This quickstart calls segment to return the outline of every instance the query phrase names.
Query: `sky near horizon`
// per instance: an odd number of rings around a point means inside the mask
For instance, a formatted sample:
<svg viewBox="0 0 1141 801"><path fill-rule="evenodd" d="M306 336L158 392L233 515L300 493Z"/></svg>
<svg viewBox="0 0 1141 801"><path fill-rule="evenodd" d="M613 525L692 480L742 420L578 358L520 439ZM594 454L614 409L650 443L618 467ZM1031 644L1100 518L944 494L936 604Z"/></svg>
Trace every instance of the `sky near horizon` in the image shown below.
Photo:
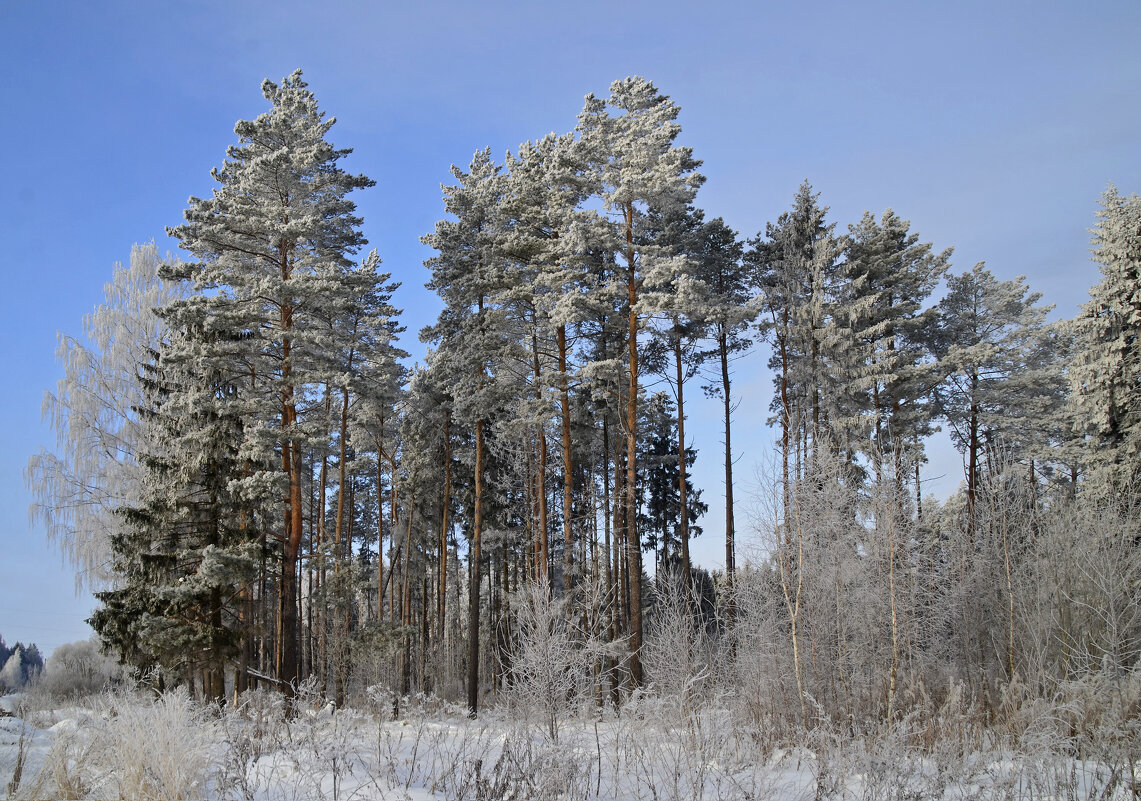
<svg viewBox="0 0 1141 801"><path fill-rule="evenodd" d="M613 79L643 74L681 106L682 144L692 146L707 179L696 204L750 238L787 208L800 182L810 180L841 233L866 210L894 209L936 251L953 246L952 271L961 274L983 259L999 279L1023 275L1061 317L1072 317L1100 274L1089 258L1089 233L1100 196L1111 181L1124 193L1141 192L1141 4L1134 2L786 3L712 2L699 9L680 2L556 3L204 0L172 2L0 0L0 144L6 181L0 196L0 269L8 300L0 325L5 381L0 483L0 634L7 643L35 641L45 653L62 643L87 637L92 597L74 593L71 572L28 520L23 471L30 454L55 444L40 416L41 397L63 374L54 357L58 332L80 335L83 316L99 303L115 262L127 260L132 244L156 240L161 251L175 250L164 227L179 224L189 196L211 191L210 169L222 163L237 120L254 118L267 108L259 84L301 67L322 108L337 120L329 139L355 151L343 164L378 181L375 188L354 193L366 236L402 288L395 298L409 332L402 344L417 357L424 353L414 334L435 317L440 305L424 287L427 250L418 241L442 215L440 184L486 145L497 158L526 140L572 129L586 92L605 96ZM723 559L719 412L715 403L696 403L687 426L699 451L694 477L711 508L693 552L699 564L719 568ZM741 498L773 441L764 426L771 390L764 348L738 365L736 385L743 399L733 432ZM962 477L957 455L944 443L933 443L926 490L946 496Z"/></svg>

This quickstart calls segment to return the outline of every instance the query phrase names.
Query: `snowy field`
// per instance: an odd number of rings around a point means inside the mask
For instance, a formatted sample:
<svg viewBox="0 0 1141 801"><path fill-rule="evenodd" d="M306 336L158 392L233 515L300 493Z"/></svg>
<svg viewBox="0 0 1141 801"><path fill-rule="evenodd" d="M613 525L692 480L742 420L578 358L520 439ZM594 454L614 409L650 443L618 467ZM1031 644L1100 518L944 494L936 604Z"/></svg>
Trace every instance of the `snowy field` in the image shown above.
<svg viewBox="0 0 1141 801"><path fill-rule="evenodd" d="M546 720L529 719L518 710L497 709L470 721L460 708L432 699L405 699L393 717L393 699L376 692L362 708L334 711L314 694L302 693L291 714L281 696L250 692L239 705L218 712L175 692L159 696L135 691L104 694L56 708L30 695L0 697L0 776L8 798L261 799L770 799L1136 799L1138 766L1114 755L1135 750L1105 747L1100 755L1074 753L1074 743L1058 735L1050 720L1030 721L1016 737L978 728L963 718L906 719L891 730L846 737L822 724L791 746L745 725L727 708L710 707L696 714L680 714L674 705L646 697L625 707L621 715L582 715L560 721L553 738Z"/></svg>

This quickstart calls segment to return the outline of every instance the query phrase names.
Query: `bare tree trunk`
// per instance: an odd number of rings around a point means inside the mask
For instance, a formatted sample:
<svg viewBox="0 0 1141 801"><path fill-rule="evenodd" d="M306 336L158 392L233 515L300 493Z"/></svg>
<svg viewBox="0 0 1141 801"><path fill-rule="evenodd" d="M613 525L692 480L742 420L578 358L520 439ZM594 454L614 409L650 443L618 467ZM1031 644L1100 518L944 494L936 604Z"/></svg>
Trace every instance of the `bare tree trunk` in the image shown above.
<svg viewBox="0 0 1141 801"><path fill-rule="evenodd" d="M449 515L451 498L450 441L450 427L451 413L448 409L445 413L444 430L444 492L440 531L439 558L438 637L441 644L443 642L445 631L447 576L447 535L449 527Z"/></svg>
<svg viewBox="0 0 1141 801"><path fill-rule="evenodd" d="M677 389L678 454L679 474L678 488L679 492L681 550L683 584L687 600L691 597L693 590L691 571L689 545L689 513L687 501L687 471L685 437L684 388L684 368L682 358L681 332L675 323L674 332L674 349Z"/></svg>
<svg viewBox="0 0 1141 801"><path fill-rule="evenodd" d="M636 493L638 368L638 316L636 307L638 288L633 239L633 204L628 202L624 208L626 236L628 331L629 384L627 402L627 439L626 518L630 613L630 660L631 678L635 687L641 687L643 683L641 652L643 640L642 600L641 593L642 558L640 538L637 526L637 497Z"/></svg>
<svg viewBox="0 0 1141 801"><path fill-rule="evenodd" d="M479 612L480 605L479 601L481 576L481 538L483 522L483 499L484 421L480 419L476 424L473 529L469 569L470 575L469 598L469 628L467 678L467 698L469 713L473 716L478 712L479 670L479 631L480 627Z"/></svg>
<svg viewBox="0 0 1141 801"><path fill-rule="evenodd" d="M284 517L284 535L281 582L280 588L277 654L277 673L287 693L291 693L298 679L297 645L298 635L297 606L297 579L298 557L302 535L301 447L295 431L297 420L294 391L291 381L291 338L287 336L283 337L282 398L282 468L289 480L289 495ZM292 306L288 303L283 305L281 313L281 329L287 333L292 327Z"/></svg>
<svg viewBox="0 0 1141 801"><path fill-rule="evenodd" d="M325 558L318 556L317 561L315 588L318 598L315 624L317 628L318 648L316 671L322 680L322 691L327 691L328 639L326 563ZM328 450L327 445L323 450L318 482L316 533L313 552L317 554L322 553L326 537L325 525L326 513L326 495L328 476ZM326 406L330 397L326 391Z"/></svg>
<svg viewBox="0 0 1141 801"><path fill-rule="evenodd" d="M393 574L396 569L396 561L399 557L399 552L401 545L396 538L398 523L398 487L396 479L396 467L394 459L388 458L391 475L390 484L390 501L389 505L390 535L393 551L393 557L390 564L388 584L389 588L389 618L391 622L397 622L400 608L396 591L396 585L399 581L393 579Z"/></svg>
<svg viewBox="0 0 1141 801"><path fill-rule="evenodd" d="M782 497L784 509L783 519L786 541L788 536L790 495L791 487L789 469L791 413L788 392L788 355L785 335L778 335L781 365L780 386L781 408L782 446ZM785 315L787 324L788 311Z"/></svg>
<svg viewBox="0 0 1141 801"><path fill-rule="evenodd" d="M337 516L334 535L334 580L335 592L334 607L338 609L347 604L347 590L342 568L344 546L343 542L346 499L346 463L348 447L348 426L349 392L346 386L342 392L342 405L339 430ZM344 706L345 680L346 665L344 655L340 652L335 673L335 703L338 708ZM343 651L348 632L347 624L338 642L338 650ZM353 350L349 349L348 370L352 370Z"/></svg>
<svg viewBox="0 0 1141 801"><path fill-rule="evenodd" d="M281 400L281 455L283 472L288 476L289 492L283 523L283 553L279 603L277 655L277 674L288 695L292 693L299 676L297 655L298 647L298 557L303 534L302 491L301 483L302 469L301 445L296 428L298 422L292 372L292 336L294 307L292 299L287 295L282 301L280 308L280 330L282 337ZM291 279L292 267L290 257L293 244L282 240L278 245L281 279L286 286Z"/></svg>
<svg viewBox="0 0 1141 801"><path fill-rule="evenodd" d="M1008 631L1007 654L1007 675L1008 681L1013 681L1015 674L1015 608L1012 577L1012 560L1010 551L1008 509L1009 501L1003 499L1002 504L1002 509L999 515L999 524L1001 528L1005 578L1008 598Z"/></svg>
<svg viewBox="0 0 1141 801"><path fill-rule="evenodd" d="M730 603L732 604L732 586L735 570L735 531L733 477L732 473L733 465L731 441L731 418L732 408L730 396L730 378L728 362L728 348L727 337L723 324L720 329L718 341L721 365L721 375L724 421L724 440L725 506L725 537L726 559L725 564L727 587L730 592Z"/></svg>
<svg viewBox="0 0 1141 801"><path fill-rule="evenodd" d="M625 450L622 446L622 437L616 437L615 448L614 531L613 546L614 584L612 589L614 596L613 631L612 641L615 641L629 630L628 575L628 566L625 560L627 531L627 507L625 501ZM620 687L621 679L616 664L613 674L612 697L615 708L619 707L621 699Z"/></svg>
<svg viewBox="0 0 1141 801"><path fill-rule="evenodd" d="M778 539L780 578L782 592L789 618L791 642L793 651L794 668L802 725L808 725L807 705L799 638L799 628L803 582L804 553L803 534L800 518L799 505L792 513L791 519L788 507L783 512L787 527L791 520L795 519L796 565L790 563L789 547L792 543L792 533L786 529L783 546Z"/></svg>
<svg viewBox="0 0 1141 801"><path fill-rule="evenodd" d="M573 548L574 544L572 515L573 497L573 462L571 436L571 416L569 398L569 378L567 374L567 344L565 323L557 327L558 361L560 376L561 432L563 467L563 489L564 567L564 589L569 596L574 585L573 572Z"/></svg>
<svg viewBox="0 0 1141 801"><path fill-rule="evenodd" d="M407 521L408 526L403 545L401 591L401 620L404 630L402 638L401 677L401 691L404 696L410 696L411 649L411 637L410 632L412 627L411 586L410 566L411 558L411 544L414 519L414 497L410 497L408 506Z"/></svg>
<svg viewBox="0 0 1141 801"><path fill-rule="evenodd" d="M549 542L548 519L548 502L546 486L546 479L548 463L548 451L544 427L540 425L537 430L538 440L538 459L539 463L536 493L538 504L538 550L536 554L536 560L538 564L540 581L549 580ZM541 382L541 368L536 330L533 326L532 334L533 374L534 372L536 400L541 400L542 395Z"/></svg>
<svg viewBox="0 0 1141 801"><path fill-rule="evenodd" d="M889 538L888 556L889 564L889 587L891 632L892 650L887 698L887 720L892 721L894 717L894 701L897 687L899 663L899 638L895 583L895 531L897 522L896 509L892 509L889 513L887 522Z"/></svg>
<svg viewBox="0 0 1141 801"><path fill-rule="evenodd" d="M915 489L916 511L916 518L918 522L922 521L923 514L921 488L920 465L919 453L917 448L914 471L915 475Z"/></svg>
<svg viewBox="0 0 1141 801"><path fill-rule="evenodd" d="M376 487L377 528L378 544L376 583L377 595L376 621L382 620L384 611L384 552L383 545L384 535L383 492L383 447L382 443L383 431L383 411L380 417L377 431L372 435L377 452Z"/></svg>
<svg viewBox="0 0 1141 801"><path fill-rule="evenodd" d="M976 527L976 507L979 482L979 453L981 446L979 439L979 409L975 400L978 388L978 375L971 375L971 405L970 410L968 455L967 512L968 542L972 549L975 543Z"/></svg>

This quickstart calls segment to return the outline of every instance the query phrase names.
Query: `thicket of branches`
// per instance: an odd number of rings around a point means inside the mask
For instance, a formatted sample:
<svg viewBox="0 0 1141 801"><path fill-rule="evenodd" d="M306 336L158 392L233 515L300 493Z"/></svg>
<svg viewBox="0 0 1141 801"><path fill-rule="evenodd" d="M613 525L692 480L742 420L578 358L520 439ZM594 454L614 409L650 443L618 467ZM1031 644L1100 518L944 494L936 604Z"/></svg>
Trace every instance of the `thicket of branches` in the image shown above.
<svg viewBox="0 0 1141 801"><path fill-rule="evenodd" d="M1104 276L1077 320L1053 323L1023 280L999 281L981 264L960 275L894 211L865 216L841 235L806 183L783 215L749 241L695 207L700 161L678 144L678 107L643 78L614 82L606 99L589 95L573 131L526 143L499 164L483 149L444 191L445 218L423 239L436 253L425 265L445 308L420 338L430 346L422 364L407 368L393 282L374 252L357 261L364 241L349 193L372 182L344 172L314 97L298 73L263 88L270 110L239 125L211 198L192 200L176 236L188 260L158 259L153 247L137 249L86 326L92 344L63 340L65 378L45 406L59 433L59 452L32 458L28 476L49 531L100 591L93 626L121 660L216 700L264 684L291 692L307 678L339 703L383 685L395 700L421 692L464 700L473 714L489 696L524 702L556 737L561 715L622 704L650 688L689 710L730 695L742 717L768 733L828 726L854 729L956 699L993 721L1074 681L1121 681L1136 668L1141 638L1137 515L1133 506L1140 455L1141 199L1106 192L1093 247ZM723 403L726 529L703 533L684 403L699 388ZM740 547L731 428L742 423L779 431L777 456ZM763 341L770 350L775 389L768 417L734 414L733 361ZM944 503L921 495L924 440L943 425L965 457L964 488ZM712 574L690 563L691 537L725 537L725 571Z"/></svg>

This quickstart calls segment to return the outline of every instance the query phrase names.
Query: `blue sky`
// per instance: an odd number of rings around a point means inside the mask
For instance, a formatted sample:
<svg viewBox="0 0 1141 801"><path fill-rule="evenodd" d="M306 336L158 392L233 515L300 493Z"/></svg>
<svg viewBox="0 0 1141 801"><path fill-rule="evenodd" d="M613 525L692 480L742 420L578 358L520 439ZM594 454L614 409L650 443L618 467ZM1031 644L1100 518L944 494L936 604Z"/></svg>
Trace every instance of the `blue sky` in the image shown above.
<svg viewBox="0 0 1141 801"><path fill-rule="evenodd" d="M210 192L209 168L221 164L236 121L264 110L259 84L301 67L324 109L338 118L331 140L355 151L345 165L379 182L356 196L367 236L403 287L397 298L411 333L431 320L439 307L425 289L420 238L442 214L439 184L484 145L498 155L525 140L572 128L586 92L605 94L612 79L646 75L681 106L682 138L706 164L698 205L750 237L788 206L800 181L811 180L842 232L866 210L893 208L938 250L953 246L956 273L982 260L1002 279L1022 274L1067 318L1099 276L1087 253L1097 199L1111 180L1124 192L1141 192L1141 56L1141 5L1134 2L772 3L583 2L565 3L214 2L4 0L0 5L0 149L5 179L0 198L0 268L9 300L0 321L0 345L7 375L0 454L0 636L52 646L88 635L89 596L74 597L71 575L27 521L23 469L30 454L53 443L39 416L42 395L61 375L53 356L58 331L79 334L82 316L100 301L114 262L126 260L132 243L154 239L166 250L165 226L179 224L188 196ZM717 408L695 407L689 428L700 451L696 478L712 508L694 555L709 567L719 565L721 519ZM743 486L772 439L757 421L769 403L763 353L739 365L738 386L746 396L734 435ZM957 483L959 466L945 445L935 445L929 490L943 495Z"/></svg>

